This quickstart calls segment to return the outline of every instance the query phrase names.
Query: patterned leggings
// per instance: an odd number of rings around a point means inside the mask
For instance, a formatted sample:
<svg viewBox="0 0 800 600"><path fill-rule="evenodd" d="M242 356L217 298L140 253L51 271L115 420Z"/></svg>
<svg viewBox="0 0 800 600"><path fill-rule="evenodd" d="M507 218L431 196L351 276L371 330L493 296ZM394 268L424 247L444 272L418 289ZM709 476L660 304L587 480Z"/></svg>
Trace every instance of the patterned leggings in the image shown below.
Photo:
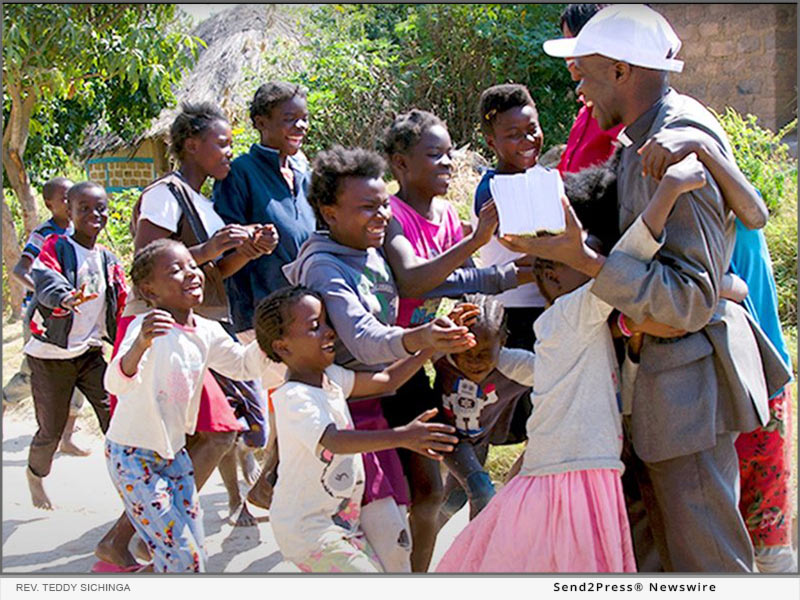
<svg viewBox="0 0 800 600"><path fill-rule="evenodd" d="M204 534L201 511L194 479L194 473L191 461L185 449L181 449L172 460L164 459L151 450L122 445L106 440L105 455L110 476L122 499L127 514L136 531L153 552L155 572L205 572Z"/></svg>
<svg viewBox="0 0 800 600"><path fill-rule="evenodd" d="M797 572L797 560L791 545L792 508L790 486L792 430L791 405L791 388L787 385L782 392L769 399L770 420L766 426L740 435L735 443L740 462L741 484L740 511L744 519L755 549L757 567L762 572Z"/></svg>

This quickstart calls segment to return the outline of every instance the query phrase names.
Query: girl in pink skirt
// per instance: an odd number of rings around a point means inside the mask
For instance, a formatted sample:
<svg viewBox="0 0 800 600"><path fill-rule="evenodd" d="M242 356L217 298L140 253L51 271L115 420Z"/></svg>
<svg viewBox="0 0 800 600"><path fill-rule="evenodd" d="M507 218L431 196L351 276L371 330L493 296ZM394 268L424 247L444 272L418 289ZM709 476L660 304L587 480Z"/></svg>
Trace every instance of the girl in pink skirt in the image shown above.
<svg viewBox="0 0 800 600"><path fill-rule="evenodd" d="M437 567L439 572L636 572L636 568L621 483L622 430L618 389L619 373L608 321L613 308L591 293L589 278L561 264L538 259L534 268L538 285L548 302L548 309L534 322L535 342L533 364L533 412L527 424L528 445L520 460L520 474L510 481L456 539ZM679 194L705 185L702 165L692 156L668 169L648 207L616 244L617 249L642 262L649 262L662 245L664 223ZM581 226L567 199L562 198L568 222L566 235L581 235ZM517 251L526 251L526 238L516 238L510 245ZM602 242L590 234L589 245L599 251ZM611 189L606 197L614 198L617 190ZM579 212L586 204L575 206Z"/></svg>

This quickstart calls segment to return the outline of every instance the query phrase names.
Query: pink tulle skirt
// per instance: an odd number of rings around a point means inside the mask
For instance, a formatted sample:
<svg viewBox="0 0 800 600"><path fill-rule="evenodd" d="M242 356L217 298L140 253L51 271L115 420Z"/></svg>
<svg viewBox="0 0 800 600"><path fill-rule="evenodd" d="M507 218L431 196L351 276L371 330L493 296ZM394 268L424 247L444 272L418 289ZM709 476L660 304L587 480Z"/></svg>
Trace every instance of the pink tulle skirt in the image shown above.
<svg viewBox="0 0 800 600"><path fill-rule="evenodd" d="M459 534L438 565L437 572L581 572L636 572L636 567L619 471L609 469L597 469L540 476L517 476L503 488L474 520Z"/></svg>

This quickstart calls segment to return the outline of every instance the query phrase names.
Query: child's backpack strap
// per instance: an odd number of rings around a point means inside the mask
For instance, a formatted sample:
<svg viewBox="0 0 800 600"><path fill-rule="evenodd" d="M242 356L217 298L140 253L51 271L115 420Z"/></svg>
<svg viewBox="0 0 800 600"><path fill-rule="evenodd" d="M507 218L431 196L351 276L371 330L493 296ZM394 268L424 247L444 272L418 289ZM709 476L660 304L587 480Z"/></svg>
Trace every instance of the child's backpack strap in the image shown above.
<svg viewBox="0 0 800 600"><path fill-rule="evenodd" d="M178 222L176 233L169 237L181 242L188 248L207 242L210 237L191 198L194 192L179 172L171 172L155 181L142 191L142 195L154 186L165 184L175 199L181 211L181 216ZM204 317L218 321L224 321L229 320L229 310L228 301L222 276L214 260L200 265L205 275L204 298L202 305L196 309L197 313ZM134 209L132 216L134 223L138 221L141 199L141 195Z"/></svg>
<svg viewBox="0 0 800 600"><path fill-rule="evenodd" d="M152 182L143 189L132 210L131 215L131 220L129 224L129 228L132 238L135 238L141 209L141 204L144 194L166 181L170 181L177 176L176 172L170 172Z"/></svg>

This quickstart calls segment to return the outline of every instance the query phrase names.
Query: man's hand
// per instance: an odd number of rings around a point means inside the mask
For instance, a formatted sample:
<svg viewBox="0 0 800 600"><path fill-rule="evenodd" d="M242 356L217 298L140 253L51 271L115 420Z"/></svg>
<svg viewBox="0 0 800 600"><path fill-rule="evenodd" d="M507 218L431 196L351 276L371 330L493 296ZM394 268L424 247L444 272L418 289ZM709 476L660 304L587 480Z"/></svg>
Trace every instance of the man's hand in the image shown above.
<svg viewBox="0 0 800 600"><path fill-rule="evenodd" d="M511 235L505 235L500 238L500 243L511 251L527 254L565 264L591 277L595 277L602 266L604 259L584 243L585 235L580 222L566 197L562 196L561 201L564 209L566 227L564 233L558 235L534 237Z"/></svg>

